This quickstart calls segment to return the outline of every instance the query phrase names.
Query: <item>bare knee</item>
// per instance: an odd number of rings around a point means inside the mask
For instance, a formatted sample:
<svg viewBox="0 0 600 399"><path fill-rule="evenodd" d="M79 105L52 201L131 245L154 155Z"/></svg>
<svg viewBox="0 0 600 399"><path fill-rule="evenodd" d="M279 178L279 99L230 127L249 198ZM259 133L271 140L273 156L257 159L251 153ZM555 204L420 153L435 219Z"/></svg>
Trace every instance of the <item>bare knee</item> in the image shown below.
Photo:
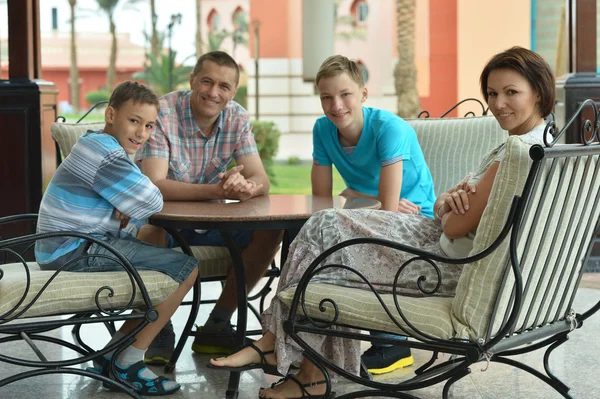
<svg viewBox="0 0 600 399"><path fill-rule="evenodd" d="M198 267L197 267L193 269L193 270L187 278L181 284L182 288L183 286L186 291L189 291L194 285L198 275Z"/></svg>
<svg viewBox="0 0 600 399"><path fill-rule="evenodd" d="M167 247L167 232L163 228L147 224L142 226L141 226L136 237L140 240L154 245L163 247Z"/></svg>

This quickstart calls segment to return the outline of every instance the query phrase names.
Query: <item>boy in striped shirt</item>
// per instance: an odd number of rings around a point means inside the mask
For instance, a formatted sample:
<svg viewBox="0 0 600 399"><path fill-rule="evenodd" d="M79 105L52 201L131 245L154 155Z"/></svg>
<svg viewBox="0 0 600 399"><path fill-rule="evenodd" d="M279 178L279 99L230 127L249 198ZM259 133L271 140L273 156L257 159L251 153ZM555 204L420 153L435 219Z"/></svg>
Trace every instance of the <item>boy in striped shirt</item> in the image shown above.
<svg viewBox="0 0 600 399"><path fill-rule="evenodd" d="M143 361L144 352L157 334L171 317L196 279L198 262L192 257L138 240L121 229L127 225L129 218L144 219L161 210L164 203L160 191L139 169L130 158L148 138L153 131L159 109L158 97L148 88L135 82L124 82L117 86L111 96L105 115L106 124L102 131L88 132L79 139L68 156L56 171L42 199L37 228L38 232L75 231L92 235L111 245L125 255L136 269L157 271L167 274L181 285L174 292L156 307L159 315L158 320L149 324L136 335L136 341L120 353L115 362L118 373L143 395L159 396L172 393L181 387L177 382L156 375L146 367ZM80 258L81 255L111 255L104 247L73 237L55 237L38 241L35 248L36 259L42 269L56 270L64 266L66 270L84 272L124 271L122 267L109 259L98 257ZM128 320L112 338L109 344L118 341L135 328L139 320ZM110 356L96 360L92 370L107 376Z"/></svg>

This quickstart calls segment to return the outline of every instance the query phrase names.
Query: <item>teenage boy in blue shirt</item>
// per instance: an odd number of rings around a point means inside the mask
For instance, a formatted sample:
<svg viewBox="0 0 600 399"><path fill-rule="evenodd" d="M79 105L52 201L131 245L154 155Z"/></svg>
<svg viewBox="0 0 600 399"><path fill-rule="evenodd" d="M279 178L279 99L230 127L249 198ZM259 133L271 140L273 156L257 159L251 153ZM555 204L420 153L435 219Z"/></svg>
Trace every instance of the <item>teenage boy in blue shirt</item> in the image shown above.
<svg viewBox="0 0 600 399"><path fill-rule="evenodd" d="M316 84L325 116L318 119L313 127L313 163L311 177L313 195L332 196L332 163L337 168L347 187L341 194L350 197L364 197L375 198L382 203L381 209L387 211L422 215L432 218L435 198L432 178L413 128L398 116L388 111L362 106L368 96L368 91L364 84L362 72L356 63L343 56L335 55L324 61L316 75ZM386 373L413 364L413 358L408 347L375 344L362 355L362 361L370 372L376 374ZM402 339L405 337L383 334L387 336Z"/></svg>

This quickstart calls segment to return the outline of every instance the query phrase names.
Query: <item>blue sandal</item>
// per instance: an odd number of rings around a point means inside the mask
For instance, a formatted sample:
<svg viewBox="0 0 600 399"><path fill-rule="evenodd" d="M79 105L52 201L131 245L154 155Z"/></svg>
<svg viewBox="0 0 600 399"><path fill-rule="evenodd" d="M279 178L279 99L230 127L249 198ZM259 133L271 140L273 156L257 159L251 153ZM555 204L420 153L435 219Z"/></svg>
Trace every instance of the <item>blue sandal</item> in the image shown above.
<svg viewBox="0 0 600 399"><path fill-rule="evenodd" d="M169 389L165 388L164 382L176 382L162 376L152 379L145 378L141 374L142 371L147 368L143 360L141 360L126 368L120 367L118 363L115 363L115 367L120 379L132 385L138 393L144 396L161 396L173 394L178 391L182 386L178 383L173 387ZM104 387L111 390L116 390L110 384L104 383ZM117 378L111 375L112 379L118 380Z"/></svg>
<svg viewBox="0 0 600 399"><path fill-rule="evenodd" d="M111 359L103 356L102 356L95 359L93 359L93 367L88 367L87 366L86 371L101 375L107 377L109 377L109 373L110 363Z"/></svg>

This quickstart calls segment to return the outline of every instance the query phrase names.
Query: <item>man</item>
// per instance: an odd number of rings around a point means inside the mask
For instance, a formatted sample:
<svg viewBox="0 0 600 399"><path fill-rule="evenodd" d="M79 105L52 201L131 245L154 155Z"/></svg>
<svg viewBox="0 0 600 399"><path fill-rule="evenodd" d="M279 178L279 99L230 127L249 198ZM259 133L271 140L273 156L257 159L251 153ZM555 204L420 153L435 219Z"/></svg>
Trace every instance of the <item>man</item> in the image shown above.
<svg viewBox="0 0 600 399"><path fill-rule="evenodd" d="M190 77L191 90L170 92L159 99L161 109L156 126L156 131L135 156L142 170L160 190L165 200L197 201L219 199L233 199L243 201L255 196L268 194L270 183L258 153L247 111L233 100L239 83L239 68L234 59L224 52L217 51L205 54L199 58ZM283 234L279 231L243 231L232 234L241 250L246 270L248 291L257 283L276 254ZM232 332L230 320L237 303L234 274L229 271L223 291L205 325L198 330L207 332ZM171 323L151 345L145 358L148 364L165 364L170 358L175 341ZM198 353L231 353L233 343L230 338L213 338L195 339L192 349ZM218 231L204 231L184 230L180 232L190 245L225 246ZM161 229L149 229L140 233L146 236L138 238L172 247L176 245L171 236L163 237ZM226 169L233 157L238 165L227 172Z"/></svg>

